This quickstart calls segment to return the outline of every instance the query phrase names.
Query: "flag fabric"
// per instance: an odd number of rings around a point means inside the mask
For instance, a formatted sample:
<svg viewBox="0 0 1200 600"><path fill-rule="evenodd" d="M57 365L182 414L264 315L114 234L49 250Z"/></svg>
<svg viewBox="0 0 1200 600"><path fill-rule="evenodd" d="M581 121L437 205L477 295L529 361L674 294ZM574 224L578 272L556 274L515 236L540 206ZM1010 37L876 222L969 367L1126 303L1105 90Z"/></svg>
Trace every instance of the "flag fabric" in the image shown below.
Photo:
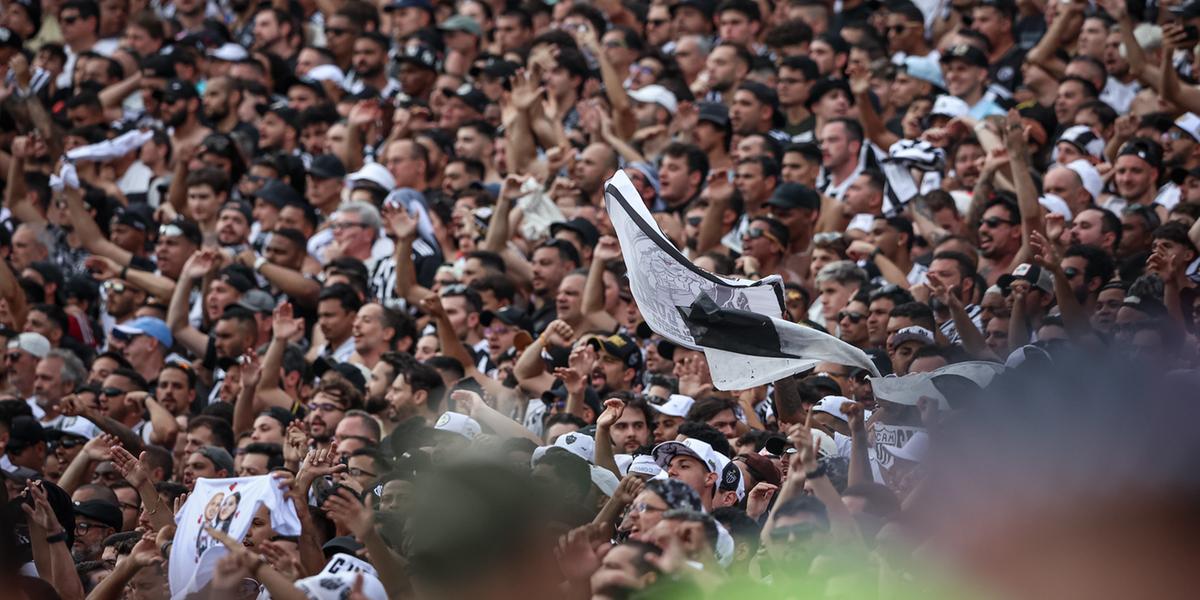
<svg viewBox="0 0 1200 600"><path fill-rule="evenodd" d="M747 389L810 369L820 360L861 367L877 375L876 367L864 352L832 336L779 318L784 312L782 279L776 274L758 281L720 277L695 266L663 235L626 175L619 170L606 184L606 207L619 239L628 272L631 291L644 319L652 330L673 343L705 353L715 388L722 390Z"/></svg>

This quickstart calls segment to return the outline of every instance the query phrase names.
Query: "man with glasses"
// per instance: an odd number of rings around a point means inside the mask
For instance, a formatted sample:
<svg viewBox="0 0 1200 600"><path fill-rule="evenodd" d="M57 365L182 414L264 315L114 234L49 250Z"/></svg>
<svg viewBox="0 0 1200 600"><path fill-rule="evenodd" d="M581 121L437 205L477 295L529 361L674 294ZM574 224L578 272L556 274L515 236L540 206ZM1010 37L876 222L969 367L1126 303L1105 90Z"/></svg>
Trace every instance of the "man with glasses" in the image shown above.
<svg viewBox="0 0 1200 600"><path fill-rule="evenodd" d="M1022 245L1022 227L1019 210L1016 203L1006 198L995 198L986 204L978 229L978 247L981 255L977 272L984 276L989 285L995 284L1000 277L1009 272L1013 261Z"/></svg>
<svg viewBox="0 0 1200 600"><path fill-rule="evenodd" d="M836 316L838 325L838 338L847 343L859 348L868 348L870 344L870 337L867 322L869 314L869 308L867 302L868 295L861 290Z"/></svg>
<svg viewBox="0 0 1200 600"><path fill-rule="evenodd" d="M360 409L354 409L346 412L344 417L339 421L335 430L334 437L338 444L339 460L346 462L355 451L378 447L382 434L380 424L368 413Z"/></svg>
<svg viewBox="0 0 1200 600"><path fill-rule="evenodd" d="M309 435L318 448L327 447L333 439L338 426L348 411L362 408L362 394L342 378L326 378L321 381L308 406L309 411L304 419Z"/></svg>
<svg viewBox="0 0 1200 600"><path fill-rule="evenodd" d="M123 530L124 519L120 507L107 500L88 500L74 505L75 522L74 543L71 553L77 562L99 560L103 551L103 540L112 534Z"/></svg>
<svg viewBox="0 0 1200 600"><path fill-rule="evenodd" d="M61 31L67 58L62 72L56 80L56 86L60 89L70 89L74 81L73 75L76 65L76 60L79 55L92 49L99 40L99 6L92 0L71 0L62 4L58 14L58 23Z"/></svg>

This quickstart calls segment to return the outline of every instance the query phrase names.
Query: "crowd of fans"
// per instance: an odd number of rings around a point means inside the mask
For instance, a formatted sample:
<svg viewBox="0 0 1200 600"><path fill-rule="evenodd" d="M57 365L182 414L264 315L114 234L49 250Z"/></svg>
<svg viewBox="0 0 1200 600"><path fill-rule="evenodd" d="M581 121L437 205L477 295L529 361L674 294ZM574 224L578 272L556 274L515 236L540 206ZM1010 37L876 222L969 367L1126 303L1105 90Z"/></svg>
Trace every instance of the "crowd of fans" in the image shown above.
<svg viewBox="0 0 1200 600"><path fill-rule="evenodd" d="M916 567L933 506L1002 537L1044 522L1000 518L1039 493L1018 489L1016 471L963 449L956 496L934 486L935 458L1014 414L972 415L986 399L1021 402L1029 382L1056 379L1071 402L1058 418L1028 418L1027 432L1098 424L1079 392L1108 393L1087 380L1180 381L1198 365L1200 312L1200 2L1101 0L456 0L171 0L0 0L0 349L1 585L16 598L166 600L178 586L167 570L188 495L200 479L271 476L291 499L286 506L259 505L241 540L214 532L225 553L197 596L300 598L621 598L899 597L924 585ZM666 235L695 266L732 279L783 279L782 316L864 350L880 372L830 362L752 390L716 390L704 353L655 334L641 317L605 202L605 182L621 169ZM987 581L1035 570L1000 544L964 545ZM994 472L1013 505L971 514L968 475ZM1010 450L1050 483L1048 457L1065 451L1039 439ZM1018 598L1071 594L1031 575L1005 591ZM1092 554L1126 544L1080 543L1079 555L1120 572L1138 565ZM302 526L298 537L274 530L278 510L294 511ZM1109 456L1131 449L1117 425L1103 430ZM1119 594L1117 575L1096 576L1092 597ZM1037 548L1053 557L1089 528ZM357 573L332 569L341 554L362 559ZM1104 503L1075 487L1092 515Z"/></svg>

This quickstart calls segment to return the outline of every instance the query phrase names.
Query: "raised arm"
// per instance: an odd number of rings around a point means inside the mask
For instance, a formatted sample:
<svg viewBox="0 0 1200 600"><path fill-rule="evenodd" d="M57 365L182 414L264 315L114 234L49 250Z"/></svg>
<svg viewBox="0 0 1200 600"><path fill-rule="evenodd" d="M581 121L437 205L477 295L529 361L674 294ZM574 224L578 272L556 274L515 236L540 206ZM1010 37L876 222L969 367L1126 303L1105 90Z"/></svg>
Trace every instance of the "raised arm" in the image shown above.
<svg viewBox="0 0 1200 600"><path fill-rule="evenodd" d="M813 438L810 423L793 425L789 431L789 439L798 451L792 458L789 470L789 481L795 475L803 473L814 494L826 508L830 524L830 532L843 544L862 545L863 539L855 519L843 502L839 494L825 473L825 469L817 460L817 443ZM811 410L808 418L811 420Z"/></svg>
<svg viewBox="0 0 1200 600"><path fill-rule="evenodd" d="M605 291L604 277L605 267L608 261L620 258L621 252L618 239L611 236L604 236L599 241L594 251L585 286L582 301L582 311L586 325L583 329L594 330L615 331L618 325L616 319L605 311L604 301Z"/></svg>
<svg viewBox="0 0 1200 600"><path fill-rule="evenodd" d="M66 198L68 209L68 216L78 236L88 251L94 254L110 258L122 266L128 266L133 256L130 252L116 245L107 238L83 205L83 190L75 188L65 188L62 195Z"/></svg>
<svg viewBox="0 0 1200 600"><path fill-rule="evenodd" d="M462 412L473 418L481 424L489 428L496 434L505 438L522 438L531 440L540 445L542 441L525 427L488 405L477 393L466 390L456 390L450 395Z"/></svg>
<svg viewBox="0 0 1200 600"><path fill-rule="evenodd" d="M874 144L885 151L898 141L900 137L888 130L886 124L876 110L871 100L870 83L870 74L861 64L847 69L847 74L850 78L851 91L854 95L855 103L865 135Z"/></svg>
<svg viewBox="0 0 1200 600"><path fill-rule="evenodd" d="M92 274L93 278L103 281L111 279L123 279L132 286L148 293L164 303L169 303L176 286L175 282L170 279L150 272L121 265L111 258L99 255L93 255L86 258L84 264Z"/></svg>
<svg viewBox="0 0 1200 600"><path fill-rule="evenodd" d="M144 451L140 454L140 458L136 458L124 448L117 446L112 448L111 459L114 465L118 470L135 488L138 492L147 516L155 530L174 525L172 510L163 501L149 477L145 468L145 463L147 456Z"/></svg>
<svg viewBox="0 0 1200 600"><path fill-rule="evenodd" d="M419 305L423 299L436 295L431 290L418 284L415 266L412 256L413 246L418 234L418 220L401 204L386 204L383 208L383 217L395 238L394 255L396 282L394 288L396 294L402 294L408 305Z"/></svg>
<svg viewBox="0 0 1200 600"><path fill-rule="evenodd" d="M604 410L597 419L596 424L594 459L595 465L607 469L620 479L622 475L615 460L612 444L611 433L611 428L621 416L625 408L625 402L618 398L610 398L604 401Z"/></svg>
<svg viewBox="0 0 1200 600"><path fill-rule="evenodd" d="M1006 143L1019 205L1022 231L1022 250L1028 253L1030 234L1035 231L1045 235L1045 226L1041 207L1038 201L1038 193L1030 172L1029 154L1024 138L1020 115L1014 110L1009 110Z"/></svg>
<svg viewBox="0 0 1200 600"><path fill-rule="evenodd" d="M8 166L8 174L4 194L4 203L16 218L23 223L32 225L43 224L47 222L45 217L39 210L26 200L27 191L24 178L26 159L30 156L32 149L32 140L27 136L19 136L13 140L11 148L11 156Z"/></svg>
<svg viewBox="0 0 1200 600"><path fill-rule="evenodd" d="M305 328L303 319L293 317L293 308L290 303L285 302L280 304L274 309L272 323L273 337L262 360L262 365L258 382L256 386L252 411L255 415L273 406L277 406L290 410L296 401L280 387L280 375L286 348L292 340L302 336Z"/></svg>
<svg viewBox="0 0 1200 600"><path fill-rule="evenodd" d="M147 533L133 548L130 554L118 560L112 572L99 583L87 597L87 600L118 600L124 597L124 593L128 584L142 569L150 567L159 568L164 560L155 542L155 537L153 533Z"/></svg>
<svg viewBox="0 0 1200 600"><path fill-rule="evenodd" d="M637 128L637 122L632 102L624 86L625 75L618 72L608 59L590 22L584 21L584 30L574 32L574 37L581 47L591 53L598 63L605 92L612 110L613 120L613 128L618 138L625 139L632 137Z"/></svg>
<svg viewBox="0 0 1200 600"><path fill-rule="evenodd" d="M1200 112L1200 89L1190 85L1182 85L1174 66L1173 61L1174 50L1178 48L1186 48L1190 51L1196 44L1187 42L1186 35L1181 27L1173 23L1163 24L1163 44L1159 85L1157 87L1164 99L1174 103L1191 112Z"/></svg>
<svg viewBox="0 0 1200 600"><path fill-rule="evenodd" d="M855 260L864 260L876 266L886 281L906 289L910 288L907 276L895 263L882 254L877 247L863 240L857 240L852 242L848 249L849 256Z"/></svg>
<svg viewBox="0 0 1200 600"><path fill-rule="evenodd" d="M1066 64L1054 54L1062 46L1061 41L1065 39L1072 39L1077 38L1083 22L1082 17L1086 4L1072 1L1065 4L1056 2L1057 12L1047 31L1033 48L1026 54L1026 60L1043 68L1054 78L1060 78L1065 74Z"/></svg>
<svg viewBox="0 0 1200 600"><path fill-rule="evenodd" d="M66 543L66 532L54 512L40 481L32 481L27 485L25 493L31 502L20 502L21 509L25 512L35 564L41 577L51 583L63 600L81 600L85 597L82 584L77 574L70 549Z"/></svg>
<svg viewBox="0 0 1200 600"><path fill-rule="evenodd" d="M24 290L19 283L7 260L0 259L0 297L6 301L11 315L14 321L13 325L18 330L23 329L28 309L27 299Z"/></svg>
<svg viewBox="0 0 1200 600"><path fill-rule="evenodd" d="M589 344L580 344L572 349L568 359L568 368L556 368L555 375L563 380L568 392L567 402L564 412L574 415L589 422L584 411L586 391L590 375L594 370L598 362L597 352Z"/></svg>
<svg viewBox="0 0 1200 600"><path fill-rule="evenodd" d="M269 262L264 260L260 262L259 257L253 250L247 249L237 255L236 260L245 266L255 270L264 277L267 281L286 294L294 302L306 307L315 308L321 287L319 282L305 276L302 272Z"/></svg>
<svg viewBox="0 0 1200 600"><path fill-rule="evenodd" d="M929 273L927 276L932 296L942 301L949 309L957 332L965 350L972 356L983 360L1004 361L998 356L987 346L984 335L977 328L957 295L958 291L957 287L947 289L934 273Z"/></svg>
<svg viewBox="0 0 1200 600"><path fill-rule="evenodd" d="M169 307L166 323L171 329L175 339L201 360L207 355L207 337L188 322L189 306L191 293L195 280L200 279L210 271L216 269L217 262L216 251L212 249L202 249L190 257L182 269L180 278L174 290Z"/></svg>
<svg viewBox="0 0 1200 600"><path fill-rule="evenodd" d="M145 399L145 406L149 415L152 428L149 443L167 448L174 448L179 429L178 423L173 415L153 396L148 395Z"/></svg>
<svg viewBox="0 0 1200 600"><path fill-rule="evenodd" d="M1053 245L1040 233L1035 232L1031 237L1032 260L1041 267L1048 270L1053 276L1055 295L1065 328L1070 336L1077 339L1092 331L1090 320L1071 287L1069 280L1062 268L1060 260Z"/></svg>
<svg viewBox="0 0 1200 600"><path fill-rule="evenodd" d="M869 449L864 421L864 410L861 404L854 402L845 402L840 408L847 417L851 435L851 454L849 466L847 485L849 486L875 482L870 465Z"/></svg>

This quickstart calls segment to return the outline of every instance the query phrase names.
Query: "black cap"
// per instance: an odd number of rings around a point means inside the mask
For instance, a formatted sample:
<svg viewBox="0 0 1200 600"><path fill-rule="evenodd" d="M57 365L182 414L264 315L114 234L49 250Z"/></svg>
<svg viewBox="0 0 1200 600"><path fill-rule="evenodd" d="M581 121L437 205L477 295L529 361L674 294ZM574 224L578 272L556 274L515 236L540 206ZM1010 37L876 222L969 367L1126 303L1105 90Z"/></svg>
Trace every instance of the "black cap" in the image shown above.
<svg viewBox="0 0 1200 600"><path fill-rule="evenodd" d="M812 106L821 100L823 96L836 90L842 90L848 98L851 104L855 103L854 96L848 82L843 79L834 79L826 77L818 80L813 83L810 89L809 96L804 105L811 110Z"/></svg>
<svg viewBox="0 0 1200 600"><path fill-rule="evenodd" d="M463 84L455 92L456 97L481 114L485 111L490 101L488 97L479 89L469 84Z"/></svg>
<svg viewBox="0 0 1200 600"><path fill-rule="evenodd" d="M506 79L513 76L521 66L513 62L501 59L493 59L486 62L482 68L472 68L472 76L476 77L483 76L493 77Z"/></svg>
<svg viewBox="0 0 1200 600"><path fill-rule="evenodd" d="M231 265L221 270L218 275L217 279L235 288L240 294L254 288L254 283L245 274L240 268L235 268L241 265Z"/></svg>
<svg viewBox="0 0 1200 600"><path fill-rule="evenodd" d="M221 206L220 211L233 210L239 212L246 220L248 224L253 223L254 221L252 208L247 202L240 200L229 200Z"/></svg>
<svg viewBox="0 0 1200 600"><path fill-rule="evenodd" d="M297 122L299 115L298 111L288 106L286 102L281 101L271 105L267 109L263 114L274 114L286 123L293 126Z"/></svg>
<svg viewBox="0 0 1200 600"><path fill-rule="evenodd" d="M710 18L714 16L716 5L715 0L681 0L670 7L670 12L673 17L680 8L689 7L694 8L700 11Z"/></svg>
<svg viewBox="0 0 1200 600"><path fill-rule="evenodd" d="M438 67L437 52L431 47L424 44L411 44L405 46L398 51L394 61L401 63L407 62L432 71L437 71Z"/></svg>
<svg viewBox="0 0 1200 600"><path fill-rule="evenodd" d="M178 99L186 99L199 98L199 95L194 85L188 82L176 79L168 81L163 95L164 102L170 103Z"/></svg>
<svg viewBox="0 0 1200 600"><path fill-rule="evenodd" d="M560 231L567 230L577 233L580 237L583 244L589 247L595 247L599 240L600 233L596 227L587 219L581 217L577 217L564 222L557 222L550 225L550 233L552 237Z"/></svg>
<svg viewBox="0 0 1200 600"><path fill-rule="evenodd" d="M35 34L39 30L43 22L42 13L42 5L41 0L12 0L17 5L23 7L28 15L29 19L35 30Z"/></svg>
<svg viewBox="0 0 1200 600"><path fill-rule="evenodd" d="M789 145L785 148L784 153L798 152L811 161L820 164L822 161L822 152L817 144L810 142L802 142Z"/></svg>
<svg viewBox="0 0 1200 600"><path fill-rule="evenodd" d="M711 122L722 128L728 128L730 125L729 112L728 108L725 104L717 102L700 102L697 106L699 115L697 120Z"/></svg>
<svg viewBox="0 0 1200 600"><path fill-rule="evenodd" d="M959 44L948 49L940 58L940 62L947 63L957 60L963 61L971 65L984 68L988 67L988 59L985 53L977 47L967 44Z"/></svg>
<svg viewBox="0 0 1200 600"><path fill-rule="evenodd" d="M1035 101L1031 101L1017 106L1018 112L1021 117L1033 120L1041 126L1044 130L1048 140L1052 136L1057 128L1057 119L1052 108L1046 107Z"/></svg>
<svg viewBox="0 0 1200 600"><path fill-rule="evenodd" d="M28 416L17 416L12 419L10 426L10 431L7 449L11 452L20 450L34 445L38 442L44 442L46 438L44 429L36 418Z"/></svg>
<svg viewBox="0 0 1200 600"><path fill-rule="evenodd" d="M1012 0L979 0L976 6L986 6L994 8L1002 14L1012 18L1017 14L1017 4Z"/></svg>
<svg viewBox="0 0 1200 600"><path fill-rule="evenodd" d="M1160 145L1147 138L1133 138L1124 144L1120 149L1117 156L1119 157L1128 155L1137 156L1154 168L1160 169L1162 161L1162 149Z"/></svg>
<svg viewBox="0 0 1200 600"><path fill-rule="evenodd" d="M794 209L801 208L819 211L821 203L820 196L813 190L799 183L783 183L777 187L768 201L768 205L781 208Z"/></svg>
<svg viewBox="0 0 1200 600"><path fill-rule="evenodd" d="M24 43L20 35L8 28L0 27L0 47L7 47L20 50Z"/></svg>
<svg viewBox="0 0 1200 600"><path fill-rule="evenodd" d="M331 559L335 554L342 553L357 557L357 552L364 548L363 544L359 543L353 536L339 536L331 539L322 546L322 551L327 559Z"/></svg>
<svg viewBox="0 0 1200 600"><path fill-rule="evenodd" d="M503 307L496 311L484 311L480 313L480 323L485 327L489 327L496 320L509 325L528 330L529 328L525 312L521 309L510 305Z"/></svg>
<svg viewBox="0 0 1200 600"><path fill-rule="evenodd" d="M322 154L314 158L309 169L309 174L318 179L343 179L347 174L346 169L341 160L336 156L332 154Z"/></svg>
<svg viewBox="0 0 1200 600"><path fill-rule="evenodd" d="M588 344L621 360L626 367L641 371L643 359L641 352L634 339L626 334L618 333L607 337L593 337L588 340Z"/></svg>
<svg viewBox="0 0 1200 600"><path fill-rule="evenodd" d="M139 66L141 71L150 71L153 77L167 79L175 77L175 62L170 56L159 54L155 54L141 59Z"/></svg>
<svg viewBox="0 0 1200 600"><path fill-rule="evenodd" d="M277 207L281 208L285 205L291 202L303 202L301 196L289 185L277 179L272 179L265 184L253 194L255 198L261 199Z"/></svg>
<svg viewBox="0 0 1200 600"><path fill-rule="evenodd" d="M131 227L145 233L151 228L151 221L144 215L138 211L129 207L121 206L115 210L112 218L113 222Z"/></svg>
<svg viewBox="0 0 1200 600"><path fill-rule="evenodd" d="M122 530L123 516L120 508L115 504L102 500L89 500L75 503L74 508L76 517L85 517L100 522L118 532Z"/></svg>
<svg viewBox="0 0 1200 600"><path fill-rule="evenodd" d="M159 237L170 236L182 236L198 246L202 245L202 235L198 225L193 221L180 217L164 225L159 228Z"/></svg>

